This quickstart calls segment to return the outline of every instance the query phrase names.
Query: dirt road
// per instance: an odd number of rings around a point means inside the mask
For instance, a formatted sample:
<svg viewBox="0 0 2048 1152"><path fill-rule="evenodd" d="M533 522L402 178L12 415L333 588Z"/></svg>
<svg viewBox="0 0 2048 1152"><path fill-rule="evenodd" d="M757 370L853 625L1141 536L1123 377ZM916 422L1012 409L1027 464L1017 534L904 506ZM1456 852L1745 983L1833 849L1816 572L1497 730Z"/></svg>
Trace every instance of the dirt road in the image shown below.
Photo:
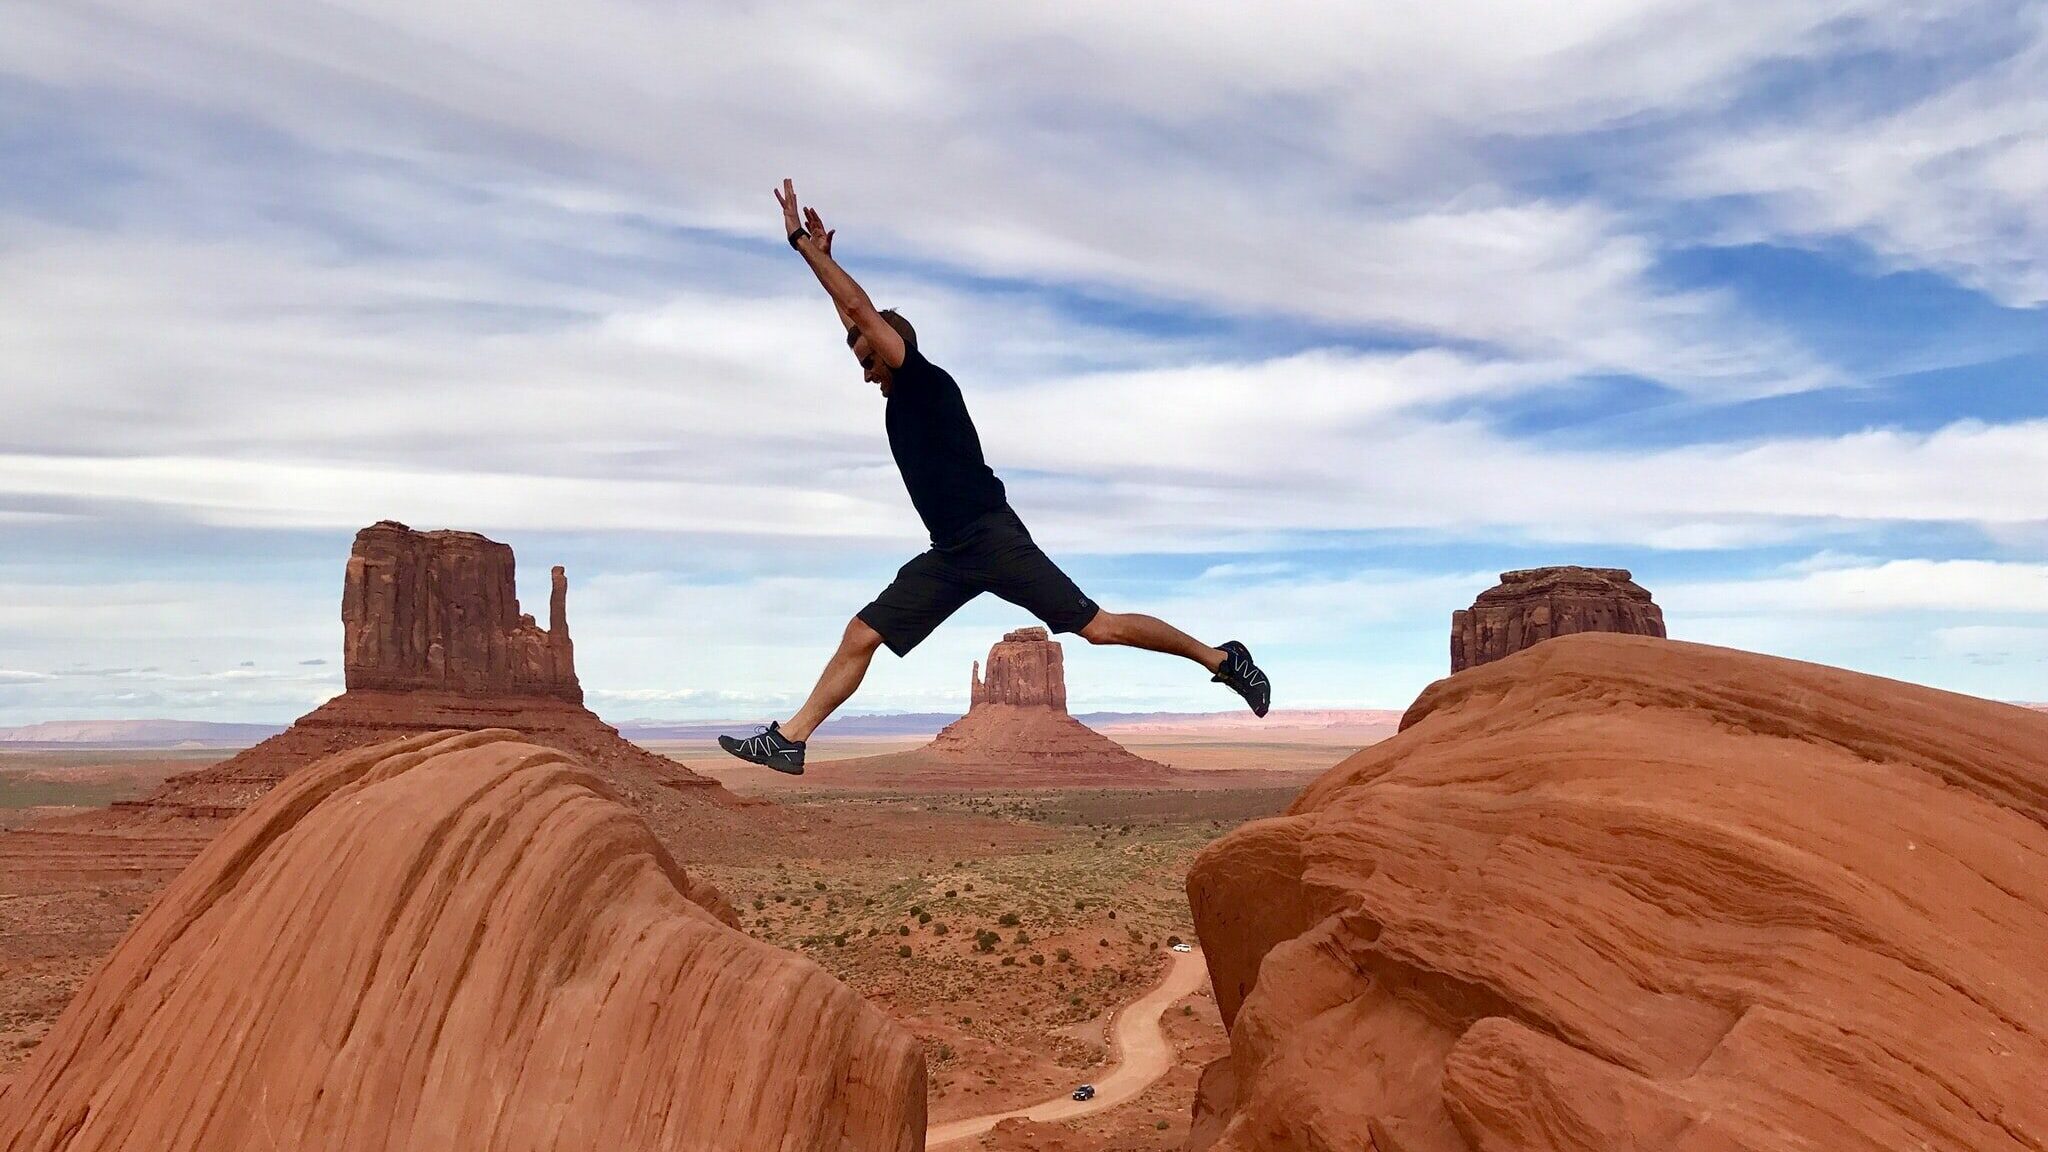
<svg viewBox="0 0 2048 1152"><path fill-rule="evenodd" d="M1171 1004L1201 987L1208 975L1200 950L1173 954L1173 965L1160 985L1119 1012L1113 1034L1120 1061L1114 1069L1093 1079L1097 1092L1089 1101L1075 1101L1067 1094L1018 1109L951 1121L928 1128L926 1148L936 1148L980 1135L1002 1120L1016 1115L1039 1121L1067 1120L1108 1109L1131 1100L1167 1072L1176 1054L1160 1025L1160 1017Z"/></svg>

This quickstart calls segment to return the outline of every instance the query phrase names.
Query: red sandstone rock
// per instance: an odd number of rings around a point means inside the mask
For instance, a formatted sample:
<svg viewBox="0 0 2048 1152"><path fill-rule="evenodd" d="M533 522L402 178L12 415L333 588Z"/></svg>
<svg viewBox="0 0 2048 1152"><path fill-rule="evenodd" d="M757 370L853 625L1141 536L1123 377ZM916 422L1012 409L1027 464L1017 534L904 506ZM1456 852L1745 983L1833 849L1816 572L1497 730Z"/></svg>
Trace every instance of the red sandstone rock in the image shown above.
<svg viewBox="0 0 2048 1152"><path fill-rule="evenodd" d="M1454 611L1451 638L1451 669L1453 673L1503 658L1552 637L1588 631L1660 637L1667 635L1661 611L1652 601L1650 593L1634 583L1626 569L1564 566L1502 572L1501 584L1481 594L1470 609Z"/></svg>
<svg viewBox="0 0 2048 1152"><path fill-rule="evenodd" d="M1176 775L1172 768L1138 756L1074 719L1067 711L1061 646L1041 627L1013 630L991 649L986 681L977 662L971 682L971 707L965 715L940 731L928 746L909 752L822 762L811 771L860 776L870 784L916 786L936 779L990 786L1108 785L1158 782Z"/></svg>
<svg viewBox="0 0 2048 1152"><path fill-rule="evenodd" d="M986 703L1052 708L1065 713L1067 708L1062 650L1044 627L1029 627L1008 632L989 652L987 680L981 676L979 661L975 664L971 679L970 710Z"/></svg>
<svg viewBox="0 0 2048 1152"><path fill-rule="evenodd" d="M566 577L562 567L552 569L551 627L544 631L518 609L512 549L475 533L454 531L418 532L388 519L358 532L347 564L343 600L345 686L351 689L447 691L480 696L553 696L581 704L565 613Z"/></svg>
<svg viewBox="0 0 2048 1152"><path fill-rule="evenodd" d="M1412 1152L1895 1149L1992 1152L2048 1148L2048 846L2048 718L2019 708L1792 661L1668 641L1589 634L1559 639L1434 685L1412 706L1399 736L1355 754L1305 791L1286 816L1250 824L1203 851L1189 874L1190 901L1232 1043L1229 1072L1204 1076L1203 1130L1216 1150L1376 1148Z"/></svg>
<svg viewBox="0 0 2048 1152"><path fill-rule="evenodd" d="M925 1075L918 1041L812 963L731 930L702 904L715 893L692 880L597 777L557 751L491 732L429 734L332 757L292 777L217 838L142 917L18 1074L0 1109L0 1150L7 1152L172 1152L278 1148L492 1152L733 1149L908 1150L923 1146Z"/></svg>
<svg viewBox="0 0 2048 1152"><path fill-rule="evenodd" d="M665 834L670 831L664 810L686 801L731 806L737 802L715 782L628 742L583 705L566 618L566 575L559 565L552 570L550 628L543 632L517 610L511 548L471 532L417 532L390 520L360 530L346 569L342 608L347 691L297 720L288 730L204 771L173 779L146 799L114 804L114 819L172 817L223 819L246 809L288 774L332 753L424 732L448 729L510 728L583 761Z"/></svg>

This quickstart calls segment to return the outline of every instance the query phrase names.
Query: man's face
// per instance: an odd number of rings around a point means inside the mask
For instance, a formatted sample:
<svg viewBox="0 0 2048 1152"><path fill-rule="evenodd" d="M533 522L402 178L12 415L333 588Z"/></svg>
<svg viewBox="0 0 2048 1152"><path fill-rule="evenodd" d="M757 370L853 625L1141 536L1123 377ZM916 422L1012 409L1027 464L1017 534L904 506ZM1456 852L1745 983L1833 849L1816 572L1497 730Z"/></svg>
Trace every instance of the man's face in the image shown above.
<svg viewBox="0 0 2048 1152"><path fill-rule="evenodd" d="M889 396L892 382L892 371L874 350L865 334L857 336L852 346L853 354L862 368L864 380L878 385L883 396Z"/></svg>

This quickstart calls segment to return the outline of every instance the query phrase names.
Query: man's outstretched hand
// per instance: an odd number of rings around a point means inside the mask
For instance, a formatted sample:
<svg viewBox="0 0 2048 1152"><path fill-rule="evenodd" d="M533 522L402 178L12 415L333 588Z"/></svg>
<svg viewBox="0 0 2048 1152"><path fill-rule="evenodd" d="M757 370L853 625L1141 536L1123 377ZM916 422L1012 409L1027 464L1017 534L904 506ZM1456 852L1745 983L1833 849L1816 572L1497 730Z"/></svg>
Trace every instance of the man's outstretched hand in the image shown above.
<svg viewBox="0 0 2048 1152"><path fill-rule="evenodd" d="M805 228L821 253L829 255L832 235L823 225L822 220L813 209L802 209L803 224L799 224L799 207L792 180L786 178L781 189L775 192L777 201L782 209L785 235L793 235L801 228Z"/></svg>
<svg viewBox="0 0 2048 1152"><path fill-rule="evenodd" d="M833 231L826 229L821 218L814 209L807 207L803 209L805 226L812 240L823 254L830 255Z"/></svg>

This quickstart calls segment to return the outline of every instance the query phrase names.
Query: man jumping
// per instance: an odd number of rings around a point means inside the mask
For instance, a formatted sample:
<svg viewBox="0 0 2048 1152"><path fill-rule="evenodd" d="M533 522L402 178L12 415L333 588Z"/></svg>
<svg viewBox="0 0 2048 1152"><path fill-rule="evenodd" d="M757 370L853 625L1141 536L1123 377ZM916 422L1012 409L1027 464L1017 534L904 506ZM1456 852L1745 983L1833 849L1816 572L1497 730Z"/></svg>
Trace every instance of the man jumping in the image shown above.
<svg viewBox="0 0 2048 1152"><path fill-rule="evenodd" d="M831 236L814 209L800 211L791 180L776 193L789 243L801 254L831 297L865 380L877 384L886 401L885 420L891 451L914 505L930 534L932 547L900 568L892 583L848 623L839 645L804 705L784 724L773 722L750 737L719 736L720 747L741 758L789 774L803 773L806 742L813 731L857 689L877 647L886 644L899 658L907 654L953 612L985 590L1026 609L1056 632L1075 632L1093 644L1116 644L1179 655L1198 663L1239 694L1261 718L1269 710L1270 684L1244 644L1232 640L1211 648L1151 615L1102 611L1039 548L1007 500L1004 486L984 460L978 437L955 379L922 356L911 324L893 310L876 311L867 293L831 258Z"/></svg>

